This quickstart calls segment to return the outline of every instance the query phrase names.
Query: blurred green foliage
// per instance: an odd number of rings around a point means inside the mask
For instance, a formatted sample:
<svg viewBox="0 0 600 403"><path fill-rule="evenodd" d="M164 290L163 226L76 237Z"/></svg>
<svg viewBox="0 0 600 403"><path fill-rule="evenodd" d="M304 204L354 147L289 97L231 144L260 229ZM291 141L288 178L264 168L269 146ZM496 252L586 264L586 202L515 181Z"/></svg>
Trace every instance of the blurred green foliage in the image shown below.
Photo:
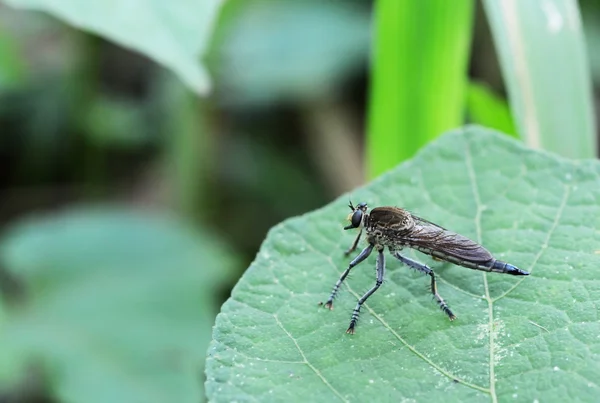
<svg viewBox="0 0 600 403"><path fill-rule="evenodd" d="M590 69L586 52L579 8L576 0L551 0L536 2L517 2L498 0L484 0L485 9L491 26L510 100L510 105L520 135L529 146L549 150L571 158L588 158L597 156L596 122L594 115Z"/></svg>
<svg viewBox="0 0 600 403"><path fill-rule="evenodd" d="M600 2L593 0L580 0L581 10L581 15L587 48L587 54L589 58L592 77L597 88L600 84Z"/></svg>
<svg viewBox="0 0 600 403"><path fill-rule="evenodd" d="M367 167L370 179L393 167L400 162L409 158L424 145L445 131L460 126L463 122L467 84L467 70L472 27L474 0L461 0L450 2L443 0L433 0L420 2L409 0L380 0L376 2L375 23L376 35L373 48L371 95L369 106L369 121L367 141Z"/></svg>
<svg viewBox="0 0 600 403"><path fill-rule="evenodd" d="M5 0L0 5L0 246L0 331L3 380L0 399L66 401L104 387L115 395L96 394L98 399L129 402L134 394L180 389L184 401L201 395L203 357L215 311L253 257L268 229L285 218L312 210L363 183L367 170L364 156L389 155L378 170L412 154L422 143L412 130L400 139L398 127L444 127L473 121L507 131L513 126L489 31L470 29L487 24L479 3L468 1L442 15L405 1L386 5L412 7L388 15L390 27L399 16L412 23L394 27L401 31L380 35L373 2L345 1L230 0L225 2L134 0L88 3L65 0ZM597 25L600 12L593 1L582 2L584 24L595 81L600 84ZM378 76L376 43L381 38L391 52L402 51L403 58L379 61L379 67L400 78L412 77L407 88ZM377 147L363 133L377 113L394 120L394 125L379 120ZM175 356L149 363L148 350L176 348ZM182 353L190 367L173 369ZM398 96L404 100L405 111L396 110ZM212 85L211 94L197 96ZM412 149L397 144L414 142ZM429 138L441 133L429 129ZM174 218L166 224L164 214Z"/></svg>
<svg viewBox="0 0 600 403"><path fill-rule="evenodd" d="M496 94L488 87L480 83L475 82L471 82L467 90L466 105L468 113L470 119L479 123L487 127L496 129L502 132L513 136L518 137L510 111L507 103Z"/></svg>
<svg viewBox="0 0 600 403"><path fill-rule="evenodd" d="M44 11L73 25L107 38L115 42L143 53L157 62L175 71L184 82L200 94L206 94L211 86L205 70L196 57L203 52L209 37L214 20L221 4L221 0L183 1L167 4L158 0L135 1L107 0L100 2L83 2L75 0L4 0L13 7Z"/></svg>
<svg viewBox="0 0 600 403"><path fill-rule="evenodd" d="M292 2L231 0L226 4L222 20L215 34L212 58L214 75L220 89L219 94L223 102L254 108L261 105L270 105L283 102L311 102L326 96L328 92L335 91L343 77L354 74L364 67L370 41L370 25L368 9L356 2L325 2L317 0L308 0Z"/></svg>
<svg viewBox="0 0 600 403"><path fill-rule="evenodd" d="M0 323L0 385L13 384L25 376L28 365L38 368L51 379L52 390L59 401L105 402L109 401L198 402L203 396L198 374L211 333L213 318L217 311L216 293L231 274L233 258L224 246L207 234L186 227L172 218L134 211L129 208L94 208L88 207L46 217L39 217L7 228L0 242L0 261L21 288L9 298L4 317ZM33 379L32 385L40 387L44 379Z"/></svg>
<svg viewBox="0 0 600 403"><path fill-rule="evenodd" d="M8 36L6 32L2 32L0 26L0 90L10 88L10 87L19 85L24 79L24 63L18 55L16 48L16 44L14 40Z"/></svg>

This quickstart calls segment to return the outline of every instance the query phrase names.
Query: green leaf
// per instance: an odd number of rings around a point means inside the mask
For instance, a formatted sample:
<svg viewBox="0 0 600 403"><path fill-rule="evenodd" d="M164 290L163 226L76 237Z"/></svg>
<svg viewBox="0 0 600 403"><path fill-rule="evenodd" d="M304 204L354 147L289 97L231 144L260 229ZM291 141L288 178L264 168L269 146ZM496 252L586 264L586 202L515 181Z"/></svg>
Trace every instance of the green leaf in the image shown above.
<svg viewBox="0 0 600 403"><path fill-rule="evenodd" d="M581 401L595 401L600 392L600 257L596 254L600 249L600 188L600 163L594 161L575 162L525 148L517 141L477 126L447 134L421 151L415 158L318 211L286 221L272 229L251 266L240 280L218 316L207 361L207 391L210 401L287 401L302 396L303 401L442 401L446 402L517 401L569 401L575 396ZM440 311L428 292L429 279L404 267L386 252L387 266L386 282L365 304L355 335L345 334L356 299L375 283L374 256L355 268L341 290L333 312L316 305L326 300L335 281L350 262L342 254L357 234L342 231L349 196L354 202L365 201L372 206L393 205L407 208L415 214L478 241L497 257L532 273L524 278L476 271L433 260L407 249L406 254L433 267L439 279L438 290L459 318L452 322Z"/></svg>
<svg viewBox="0 0 600 403"><path fill-rule="evenodd" d="M219 28L215 36L220 38L219 44L215 49L215 72L223 89L221 96L231 103L242 104L270 104L275 102L305 100L311 101L320 97L328 96L352 73L363 67L368 52L370 36L370 17L364 8L350 2L325 2L318 0L289 1L285 0L230 1L224 7L223 14L230 16Z"/></svg>
<svg viewBox="0 0 600 403"><path fill-rule="evenodd" d="M191 0L168 2L160 0L114 0L92 1L66 0L6 0L7 4L15 7L43 11L48 13L78 28L95 33L124 46L142 53L150 58L175 72L184 83L199 94L206 94L210 88L210 82L206 69L198 62L207 45L213 23L222 1L218 0L195 1Z"/></svg>
<svg viewBox="0 0 600 403"><path fill-rule="evenodd" d="M127 148L135 148L149 143L153 140L152 133L142 127L142 123L148 118L144 114L144 109L140 105L129 100L103 96L100 95L95 97L85 110L85 116L82 120L82 125L85 133L95 146L104 147L109 146Z"/></svg>
<svg viewBox="0 0 600 403"><path fill-rule="evenodd" d="M440 0L417 1L409 0L377 0L375 10L375 32L367 142L367 162L368 176L372 178L391 168L400 162L411 157L424 145L445 131L461 126L463 123L467 83L467 75L473 16L473 0L452 1Z"/></svg>
<svg viewBox="0 0 600 403"><path fill-rule="evenodd" d="M509 96L511 109L521 136L530 147L543 149L574 158L587 158L596 156L596 138L591 79L578 5L576 0L517 1L512 0L484 0L486 14L489 21Z"/></svg>
<svg viewBox="0 0 600 403"><path fill-rule="evenodd" d="M500 97L484 84L475 82L471 82L468 87L467 96L467 109L471 122L490 128L495 129L518 138L512 117L506 100Z"/></svg>
<svg viewBox="0 0 600 403"><path fill-rule="evenodd" d="M0 326L0 389L17 383L32 363L41 365L56 400L68 402L197 402L202 400L202 367L216 308L213 304L214 293L229 273L231 259L220 244L206 235L190 230L173 219L119 208L86 208L46 218L35 219L11 227L0 242L0 261L23 285L24 294L8 305Z"/></svg>
<svg viewBox="0 0 600 403"><path fill-rule="evenodd" d="M25 79L27 69L24 62L17 51L17 46L14 39L9 36L5 29L0 26L0 90L4 91L6 88L10 88L21 84Z"/></svg>

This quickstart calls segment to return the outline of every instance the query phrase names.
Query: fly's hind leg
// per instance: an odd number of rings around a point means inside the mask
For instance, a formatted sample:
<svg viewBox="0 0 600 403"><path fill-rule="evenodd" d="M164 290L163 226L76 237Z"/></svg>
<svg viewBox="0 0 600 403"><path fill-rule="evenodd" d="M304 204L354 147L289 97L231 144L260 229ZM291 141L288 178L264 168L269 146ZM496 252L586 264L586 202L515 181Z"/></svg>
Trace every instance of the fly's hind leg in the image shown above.
<svg viewBox="0 0 600 403"><path fill-rule="evenodd" d="M412 259L406 257L402 255L396 251L392 251L392 255L406 265L414 269L424 273L431 277L431 291L440 307L441 310L447 314L450 320L456 319L456 317L441 296L437 293L437 285L435 279L435 275L432 269L426 265L418 262Z"/></svg>

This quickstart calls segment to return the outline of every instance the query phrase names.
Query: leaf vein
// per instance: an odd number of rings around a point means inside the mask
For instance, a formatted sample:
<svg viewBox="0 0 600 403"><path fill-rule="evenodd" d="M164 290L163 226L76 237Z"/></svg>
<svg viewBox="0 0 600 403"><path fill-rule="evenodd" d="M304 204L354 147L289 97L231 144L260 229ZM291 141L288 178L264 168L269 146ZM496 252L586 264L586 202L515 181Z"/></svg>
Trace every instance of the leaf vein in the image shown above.
<svg viewBox="0 0 600 403"><path fill-rule="evenodd" d="M488 303L488 314L489 318L488 325L489 347L489 375L490 393L493 403L498 401L495 389L495 362L494 335L493 299L491 298L487 279L487 273L482 273L485 293L485 298ZM477 237L477 242L481 244L482 240L481 215L482 211L482 206L475 171L473 165L471 151L467 140L466 146L465 161L476 207L476 213L474 218Z"/></svg>
<svg viewBox="0 0 600 403"><path fill-rule="evenodd" d="M527 271L532 272L540 258L543 254L546 249L551 238L559 223L567 203L567 201L570 195L571 189L570 185L566 185L561 204L558 209L554 219L551 227L543 243L530 266L528 267ZM494 302L499 300L505 297L523 282L527 278L524 277L517 280L513 286L503 293L494 299Z"/></svg>
<svg viewBox="0 0 600 403"><path fill-rule="evenodd" d="M285 328L277 316L278 315L274 315L275 320L277 324L286 335L291 339L298 351L302 358L304 363L308 366L339 399L345 402L349 401L343 397L340 392L335 389L331 384L316 367L309 362L306 356L296 340Z"/></svg>

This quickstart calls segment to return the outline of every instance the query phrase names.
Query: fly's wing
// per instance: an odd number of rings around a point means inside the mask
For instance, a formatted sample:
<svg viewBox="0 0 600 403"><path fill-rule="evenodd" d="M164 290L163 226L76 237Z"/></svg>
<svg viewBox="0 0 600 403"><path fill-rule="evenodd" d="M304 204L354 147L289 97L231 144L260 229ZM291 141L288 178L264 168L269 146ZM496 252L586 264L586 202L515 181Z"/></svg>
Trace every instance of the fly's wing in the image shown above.
<svg viewBox="0 0 600 403"><path fill-rule="evenodd" d="M403 234L402 241L414 248L430 255L441 258L448 256L461 260L481 264L488 262L494 258L483 246L468 238L450 231L426 220L420 218L412 215L415 225L410 232Z"/></svg>

